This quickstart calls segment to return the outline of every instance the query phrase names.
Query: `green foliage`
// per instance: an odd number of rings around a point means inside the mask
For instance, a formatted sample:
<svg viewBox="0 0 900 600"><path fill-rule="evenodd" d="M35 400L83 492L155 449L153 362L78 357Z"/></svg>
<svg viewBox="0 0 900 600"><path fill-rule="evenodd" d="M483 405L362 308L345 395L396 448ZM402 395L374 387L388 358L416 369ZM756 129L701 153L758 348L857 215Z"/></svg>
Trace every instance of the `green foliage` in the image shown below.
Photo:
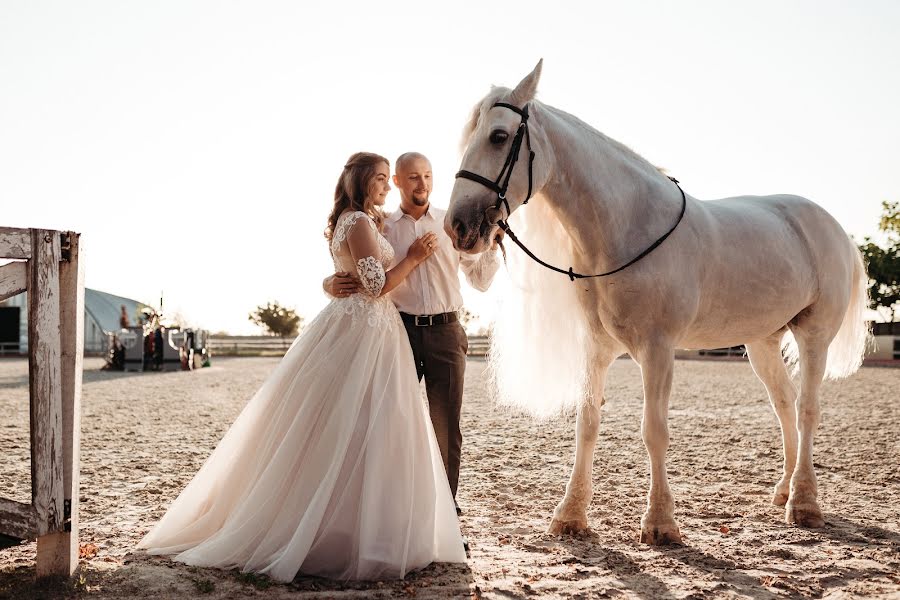
<svg viewBox="0 0 900 600"><path fill-rule="evenodd" d="M879 224L880 230L893 236L896 243L898 235L900 237L900 202L896 202L890 203L883 200L882 205L883 212Z"/></svg>
<svg viewBox="0 0 900 600"><path fill-rule="evenodd" d="M294 310L282 306L277 302L269 302L264 306L258 306L255 311L248 316L249 320L268 331L270 334L279 336L283 338L289 336L296 335L298 332L303 320Z"/></svg>
<svg viewBox="0 0 900 600"><path fill-rule="evenodd" d="M896 320L900 306L900 202L886 202L882 202L882 214L879 224L879 230L885 233L887 238L884 246L879 245L867 236L859 246L866 262L870 282L869 293L875 308L890 321Z"/></svg>

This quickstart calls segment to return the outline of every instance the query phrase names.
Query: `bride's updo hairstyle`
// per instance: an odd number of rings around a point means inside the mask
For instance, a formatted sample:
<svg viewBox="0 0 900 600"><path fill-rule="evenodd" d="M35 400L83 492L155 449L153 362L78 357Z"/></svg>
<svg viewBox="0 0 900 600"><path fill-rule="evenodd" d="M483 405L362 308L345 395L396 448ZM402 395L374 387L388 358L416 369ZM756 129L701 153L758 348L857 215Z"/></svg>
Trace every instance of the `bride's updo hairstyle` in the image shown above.
<svg viewBox="0 0 900 600"><path fill-rule="evenodd" d="M339 178L335 189L333 210L329 216L325 234L326 239L331 240L338 217L347 209L364 212L374 220L380 231L384 220L384 215L381 209L368 200L369 196L369 189L376 175L377 166L382 163L390 166L390 162L384 157L374 153L364 152L359 152L352 155L347 161Z"/></svg>

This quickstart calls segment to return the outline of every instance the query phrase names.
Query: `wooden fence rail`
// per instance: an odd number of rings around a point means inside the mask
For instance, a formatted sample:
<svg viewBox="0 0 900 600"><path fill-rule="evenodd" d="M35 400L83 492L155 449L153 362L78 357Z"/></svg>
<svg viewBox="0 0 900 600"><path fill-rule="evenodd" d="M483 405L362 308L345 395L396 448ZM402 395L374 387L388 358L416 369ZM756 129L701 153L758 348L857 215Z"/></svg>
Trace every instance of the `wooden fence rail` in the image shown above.
<svg viewBox="0 0 900 600"><path fill-rule="evenodd" d="M283 354L295 339L294 337L282 339L275 336L236 336L214 335L209 337L209 346L212 356L230 356L268 354ZM469 345L468 355L476 357L486 356L489 348L489 341L487 335L468 335Z"/></svg>
<svg viewBox="0 0 900 600"><path fill-rule="evenodd" d="M36 575L71 575L78 564L78 506L80 431L80 401L82 378L84 298L83 270L80 258L80 237L78 233L36 229L0 228L0 258L19 260L0 267L0 301L28 290L30 429L32 500L30 504L0 498L0 534L20 539L37 538Z"/></svg>

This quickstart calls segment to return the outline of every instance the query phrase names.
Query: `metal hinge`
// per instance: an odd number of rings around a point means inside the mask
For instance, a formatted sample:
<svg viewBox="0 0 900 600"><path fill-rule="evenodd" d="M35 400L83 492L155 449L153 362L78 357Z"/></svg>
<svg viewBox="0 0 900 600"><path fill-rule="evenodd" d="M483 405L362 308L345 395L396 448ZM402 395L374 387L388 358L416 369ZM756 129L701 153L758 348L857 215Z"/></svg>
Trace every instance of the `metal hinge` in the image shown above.
<svg viewBox="0 0 900 600"><path fill-rule="evenodd" d="M71 532L71 510L72 506L71 499L64 499L64 509L63 530L66 532Z"/></svg>
<svg viewBox="0 0 900 600"><path fill-rule="evenodd" d="M71 240L71 232L61 232L60 237L61 259L65 261L69 261L71 257L71 249L72 245Z"/></svg>

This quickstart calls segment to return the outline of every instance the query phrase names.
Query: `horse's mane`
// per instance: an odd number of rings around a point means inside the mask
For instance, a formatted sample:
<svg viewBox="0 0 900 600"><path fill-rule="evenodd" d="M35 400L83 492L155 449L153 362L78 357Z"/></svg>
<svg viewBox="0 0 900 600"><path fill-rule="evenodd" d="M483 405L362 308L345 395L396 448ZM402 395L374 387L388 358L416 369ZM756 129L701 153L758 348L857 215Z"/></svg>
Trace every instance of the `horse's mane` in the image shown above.
<svg viewBox="0 0 900 600"><path fill-rule="evenodd" d="M666 176L668 176L665 168L655 165L625 144L613 138L607 136L576 116L555 107L541 103L541 107L545 110L554 114L559 118L575 126L584 131L588 134L597 138L603 143L610 146L615 149L620 153L630 158L632 163L643 165L649 170L655 170Z"/></svg>
<svg viewBox="0 0 900 600"><path fill-rule="evenodd" d="M498 403L520 409L540 418L548 418L572 410L587 398L587 364L584 321L573 285L558 279L559 275L545 270L519 252L511 252L507 264L511 284L502 298L502 307L492 327L489 368L494 398ZM521 234L527 236L534 250L549 260L571 265L573 250L562 225L544 198L537 194L526 211L516 211L510 218L511 225ZM463 130L460 150L465 151L480 123L496 101L509 97L509 88L495 87L475 105Z"/></svg>
<svg viewBox="0 0 900 600"><path fill-rule="evenodd" d="M632 158L635 162L644 164L666 175L665 169L654 165L645 158L628 146L614 139L609 137L576 116L557 108L533 99L531 103L538 104L542 109L552 113L564 120L584 131L589 135L597 137L600 141L614 148L623 154ZM460 154L464 153L465 149L468 145L481 120L494 103L511 93L510 89L505 87L493 86L488 94L475 104L468 120L464 127L460 143Z"/></svg>
<svg viewBox="0 0 900 600"><path fill-rule="evenodd" d="M498 403L521 409L537 417L546 418L576 409L579 404L590 399L589 375L591 359L588 355L589 328L577 294L578 287L529 259L524 253L515 250L509 253L507 266L511 284L502 298L502 306L492 327L492 340L489 366L495 399ZM576 252L571 237L546 199L538 192L526 209L515 211L509 218L510 225L522 238L527 239L532 251L553 264L574 264ZM606 145L648 171L658 169L627 146L606 136L575 116L532 99L536 109L564 122L600 145ZM508 99L511 92L508 88L495 87L474 106L464 129L461 142L463 154L472 140L472 136L495 102Z"/></svg>

